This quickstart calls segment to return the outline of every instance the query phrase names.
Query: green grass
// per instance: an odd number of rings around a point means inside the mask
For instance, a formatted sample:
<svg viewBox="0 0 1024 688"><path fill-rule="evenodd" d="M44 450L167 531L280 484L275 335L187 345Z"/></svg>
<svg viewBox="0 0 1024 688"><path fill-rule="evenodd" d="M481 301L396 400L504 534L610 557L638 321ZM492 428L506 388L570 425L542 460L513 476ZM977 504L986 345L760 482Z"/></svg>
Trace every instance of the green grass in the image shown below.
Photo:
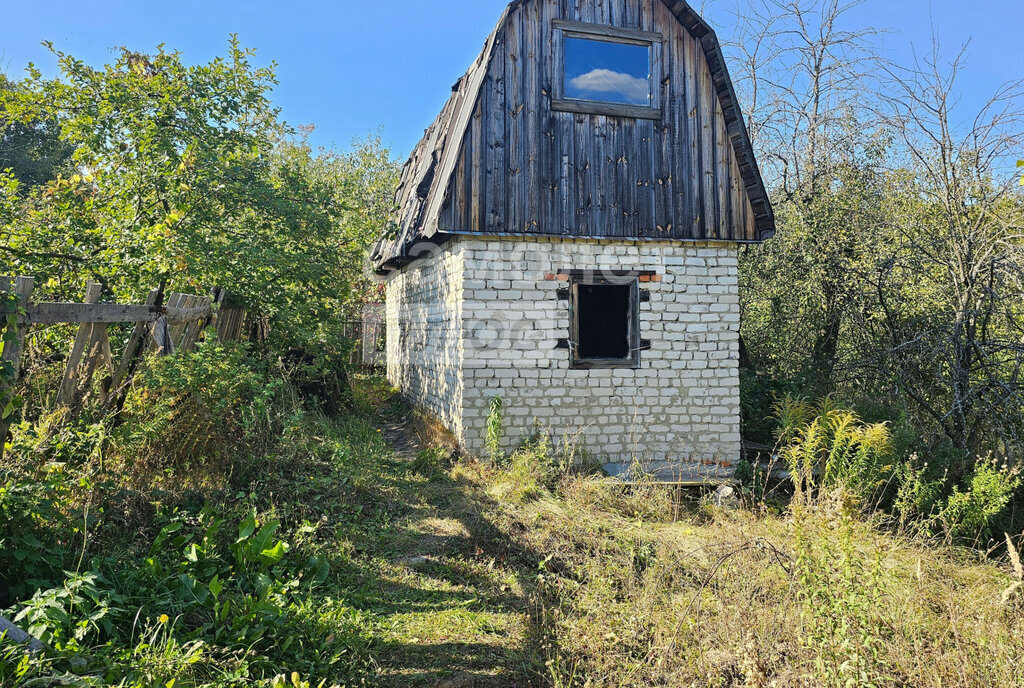
<svg viewBox="0 0 1024 688"><path fill-rule="evenodd" d="M15 654L0 654L0 685L47 685L47 677L76 674L67 685L186 686L270 685L274 676L296 673L313 686L541 686L895 686L1011 688L1024 671L1024 596L1000 599L1013 579L1010 569L963 550L950 550L885 532L867 519L840 519L836 506L825 501L804 512L754 513L696 505L677 521L666 491L650 484L627 490L599 476L560 472L542 447L513 456L501 467L450 458L446 450L387 445L411 411L380 380L357 380L357 408L333 421L309 413L296 419L263 454L195 470L184 466L155 472L124 457L107 459L103 482L87 462L66 469L78 479L91 475L91 488L68 488L65 529L84 513L73 504L103 504L73 533L40 527L40 533L64 542L70 566L95 559L126 608L111 632L90 633L79 643L68 642L17 672ZM226 522L220 539L233 543L235 528L254 507L261 523L280 521L278 536L291 547L280 567L268 569L285 587L306 558L319 557L331 567L323 582L280 591L282 616L263 639L247 645L204 625L212 614L206 607L183 606L169 593L137 584L140 568L160 530L175 518L185 523L180 533L199 534L204 505ZM25 454L5 476L39 470ZM165 546L156 559L177 567L181 555ZM187 610L162 623L158 615L173 607ZM857 643L843 642L843 628L857 634ZM293 648L278 654L274 649L291 639Z"/></svg>
<svg viewBox="0 0 1024 688"><path fill-rule="evenodd" d="M361 380L357 408L341 419L302 414L263 455L154 469L151 462L108 456L101 470L91 462L63 466L69 487L62 497L63 527L41 525L41 535L63 543L63 568L75 569L80 555L85 570L94 558L115 593L138 585L140 565L161 529L175 518L186 524L178 533L200 533L199 518L205 506L222 519L229 535L254 507L261 523L280 521L278 536L291 547L285 563L319 556L331 566L329 576L307 594L286 596L284 622L251 650L267 656L239 661L246 648L201 628L210 611L194 610L178 618L157 591L137 590L131 597L144 627L154 629L159 640L140 643L133 613L121 614L112 633L93 633L82 643L57 642L54 651L19 678L12 659L0 660L0 684L25 685L69 670L115 684L197 686L242 685L297 671L314 685L429 686L472 678L477 686L529 686L538 673L528 641L528 577L536 563L510 546L487 514L493 506L479 486L454 478L443 451L407 456L391 451L380 428L409 412L393 392L375 380ZM39 474L39 457L24 451L2 477L9 481ZM310 638L302 648L277 658L266 649L292 636ZM155 556L172 569L182 559L165 544ZM67 531L79 518L89 518L89 527ZM191 656L184 644L194 641L202 643ZM86 517L84 504L103 502ZM162 625L158 617L167 610L174 619Z"/></svg>

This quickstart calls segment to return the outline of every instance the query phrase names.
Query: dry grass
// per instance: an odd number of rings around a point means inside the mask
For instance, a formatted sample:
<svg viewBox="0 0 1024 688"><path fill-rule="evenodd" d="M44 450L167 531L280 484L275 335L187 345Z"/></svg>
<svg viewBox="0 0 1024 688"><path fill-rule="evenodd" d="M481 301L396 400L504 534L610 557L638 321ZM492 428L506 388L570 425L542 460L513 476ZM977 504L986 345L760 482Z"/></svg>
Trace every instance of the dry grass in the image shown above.
<svg viewBox="0 0 1024 688"><path fill-rule="evenodd" d="M540 560L532 612L535 638L547 665L545 683L556 686L880 686L1017 688L1024 673L1024 599L1018 594L1004 605L1001 595L1014 580L1012 570L967 552L936 548L921 541L888 534L862 516L847 518L844 504L831 499L783 516L720 510L703 504L675 523L667 492L652 485L628 491L604 478L563 476L553 491L522 467L531 463L521 458L505 470L481 465L456 466L461 478L482 485L497 507L493 519L523 550L535 552Z"/></svg>

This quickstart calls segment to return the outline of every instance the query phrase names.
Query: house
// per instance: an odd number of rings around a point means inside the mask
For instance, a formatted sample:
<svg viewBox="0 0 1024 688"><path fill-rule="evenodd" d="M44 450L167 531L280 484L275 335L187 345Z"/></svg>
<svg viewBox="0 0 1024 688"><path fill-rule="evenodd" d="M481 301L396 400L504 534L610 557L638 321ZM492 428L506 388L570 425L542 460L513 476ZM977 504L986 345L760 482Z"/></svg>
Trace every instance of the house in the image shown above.
<svg viewBox="0 0 1024 688"><path fill-rule="evenodd" d="M401 176L399 228L381 240L371 254L375 269L387 282L387 368L391 382L444 423L472 455L485 456L490 400L502 398L506 449L540 428L557 439L574 438L611 471L620 472L638 458L667 478L679 480L720 476L740 457L738 253L741 245L761 242L774 235L774 218L717 38L700 16L682 0L519 0L509 5L477 60L453 88L452 96L414 151Z"/></svg>

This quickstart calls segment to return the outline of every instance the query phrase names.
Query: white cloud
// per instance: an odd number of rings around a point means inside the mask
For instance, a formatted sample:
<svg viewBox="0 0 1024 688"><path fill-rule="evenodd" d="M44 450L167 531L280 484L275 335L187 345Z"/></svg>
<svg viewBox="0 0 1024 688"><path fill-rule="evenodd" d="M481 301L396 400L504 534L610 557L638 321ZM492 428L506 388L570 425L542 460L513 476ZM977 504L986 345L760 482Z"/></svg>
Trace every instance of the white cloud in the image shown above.
<svg viewBox="0 0 1024 688"><path fill-rule="evenodd" d="M646 104L649 100L650 92L649 83L646 78L633 77L627 74L606 69L595 69L595 70L571 79L569 85L576 90L605 95L615 95L630 103Z"/></svg>

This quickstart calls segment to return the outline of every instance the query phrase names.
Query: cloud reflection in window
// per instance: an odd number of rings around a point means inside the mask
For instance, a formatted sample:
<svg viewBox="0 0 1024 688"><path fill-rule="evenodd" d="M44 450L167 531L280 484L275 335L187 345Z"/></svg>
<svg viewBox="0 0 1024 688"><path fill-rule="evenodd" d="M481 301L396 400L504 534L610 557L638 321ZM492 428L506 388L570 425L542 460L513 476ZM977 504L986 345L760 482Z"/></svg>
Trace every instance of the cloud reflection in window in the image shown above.
<svg viewBox="0 0 1024 688"><path fill-rule="evenodd" d="M578 38L566 38L564 42L565 82L565 98L637 105L649 105L651 101L650 58L650 46L644 46Z"/></svg>

